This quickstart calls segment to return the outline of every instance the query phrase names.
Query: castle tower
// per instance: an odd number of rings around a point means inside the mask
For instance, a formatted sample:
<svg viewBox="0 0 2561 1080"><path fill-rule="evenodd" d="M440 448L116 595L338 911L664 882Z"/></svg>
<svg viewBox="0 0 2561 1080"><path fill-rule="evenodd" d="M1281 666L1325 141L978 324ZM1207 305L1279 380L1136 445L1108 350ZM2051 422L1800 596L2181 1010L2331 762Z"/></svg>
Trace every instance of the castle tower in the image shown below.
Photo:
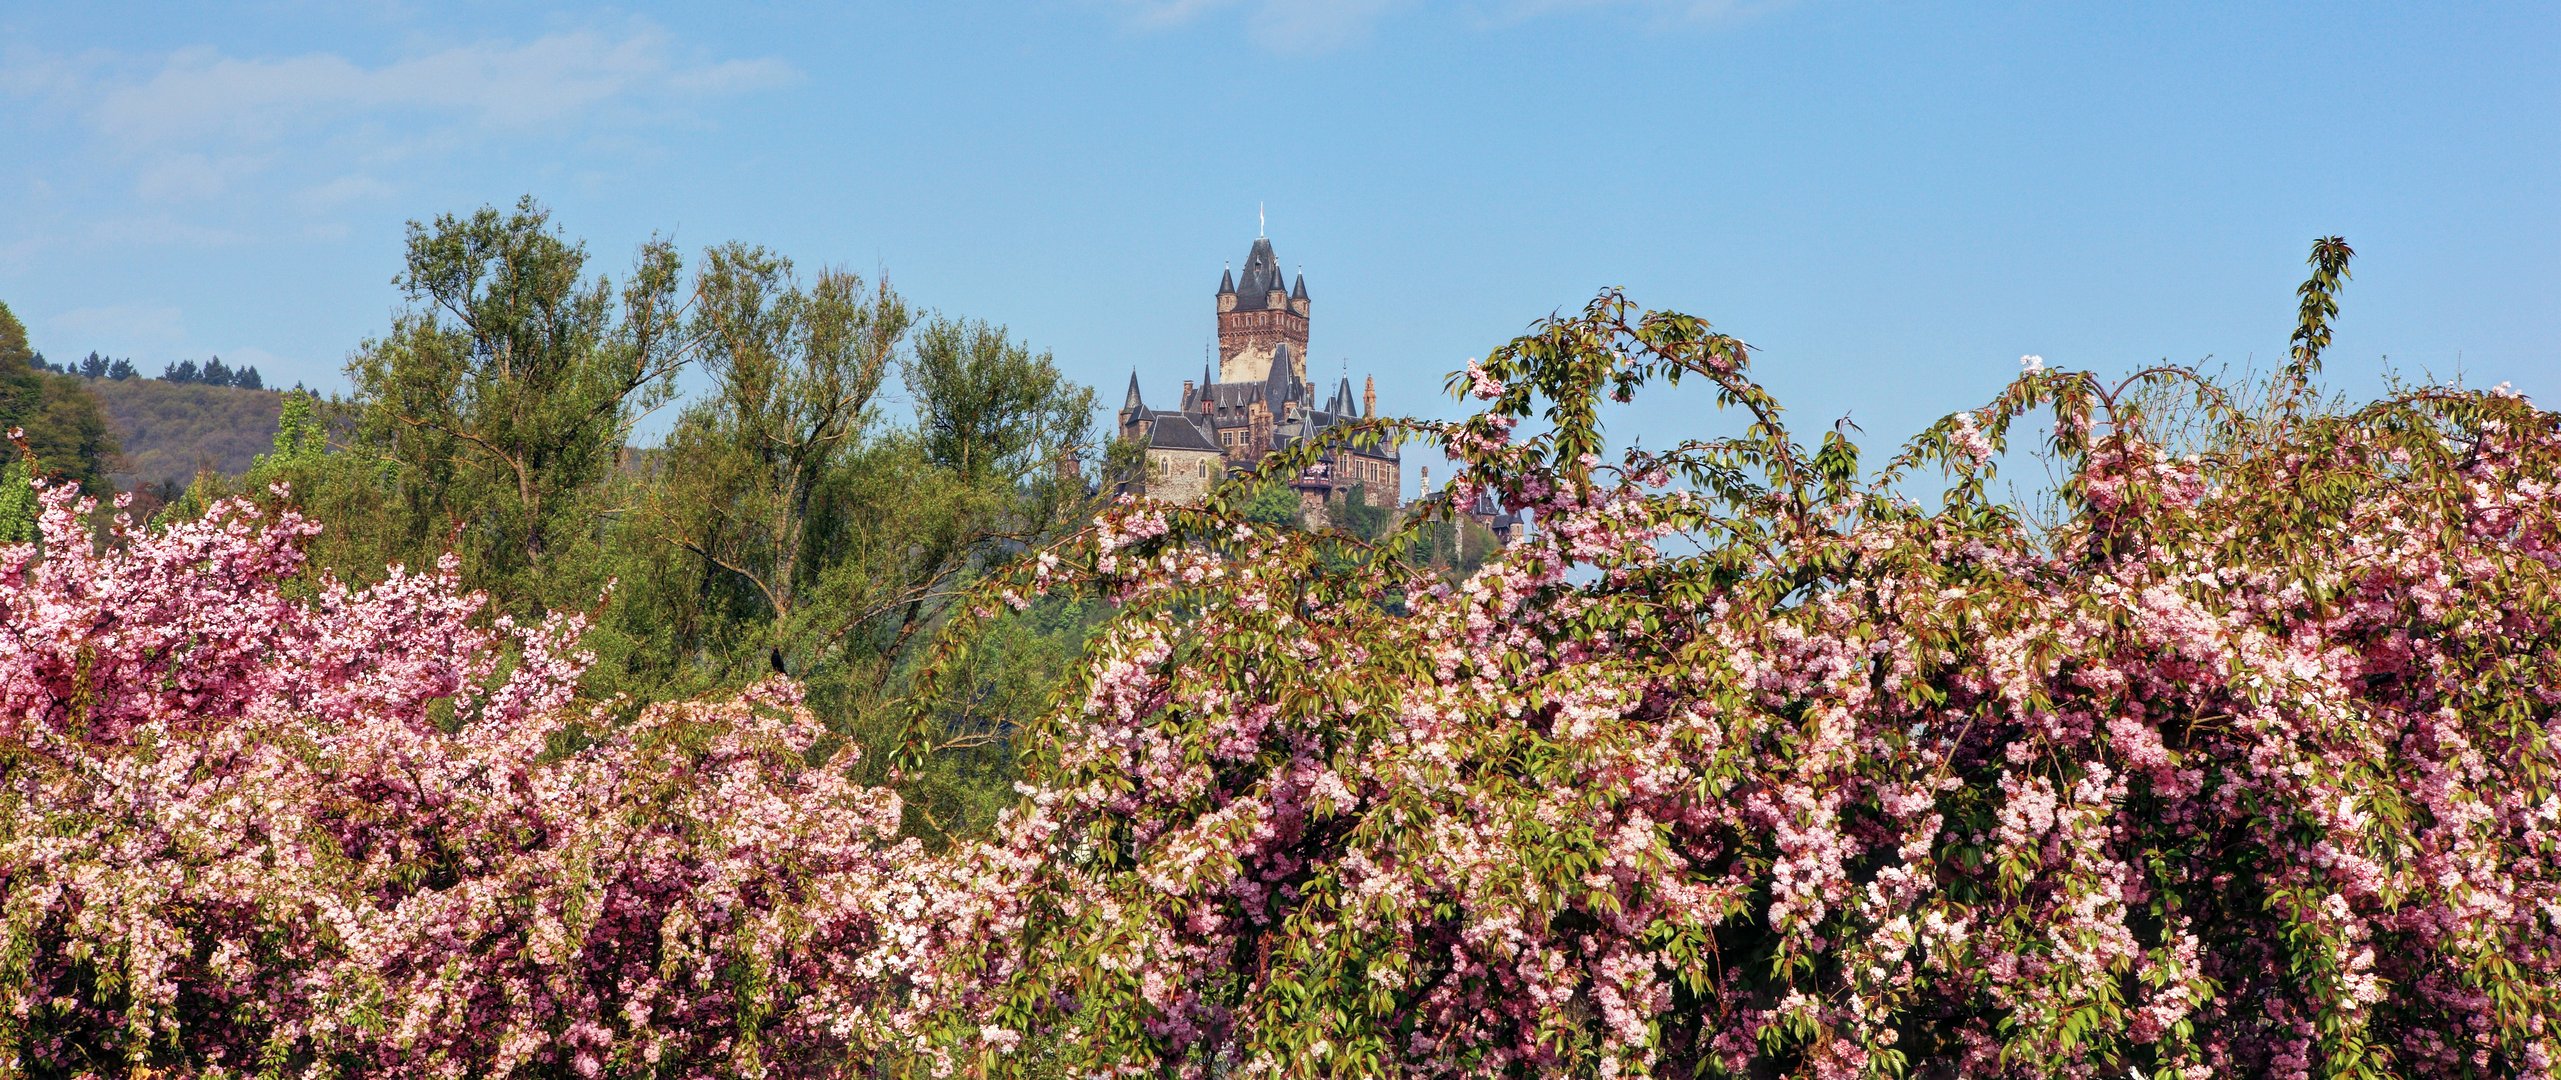
<svg viewBox="0 0 2561 1080"><path fill-rule="evenodd" d="M1310 304L1302 274L1293 284L1286 282L1268 238L1256 238L1240 275L1224 272L1217 297L1219 382L1249 383L1264 382L1270 374L1274 358L1286 344L1290 379L1304 381Z"/></svg>

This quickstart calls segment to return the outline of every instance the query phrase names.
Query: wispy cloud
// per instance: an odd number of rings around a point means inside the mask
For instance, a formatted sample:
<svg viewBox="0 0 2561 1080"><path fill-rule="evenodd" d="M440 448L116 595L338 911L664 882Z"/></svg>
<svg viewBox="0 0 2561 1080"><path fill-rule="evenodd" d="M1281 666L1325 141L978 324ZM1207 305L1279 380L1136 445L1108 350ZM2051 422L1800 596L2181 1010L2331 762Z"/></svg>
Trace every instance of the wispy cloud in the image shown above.
<svg viewBox="0 0 2561 1080"><path fill-rule="evenodd" d="M1243 11L1243 26L1258 45L1281 53L1321 53L1366 41L1386 18L1404 12L1441 16L1434 27L1444 29L1450 20L1479 29L1507 26L1549 17L1612 15L1631 16L1658 26L1711 23L1790 5L1794 0L1109 0L1131 27L1153 30L1187 24L1224 11Z"/></svg>
<svg viewBox="0 0 2561 1080"><path fill-rule="evenodd" d="M1794 5L1795 0L1488 0L1475 5L1478 15L1495 25L1529 21L1550 16L1615 14L1631 15L1658 26L1713 23L1756 15Z"/></svg>
<svg viewBox="0 0 2561 1080"><path fill-rule="evenodd" d="M310 208L322 210L333 209L353 203L384 199L397 193L392 185L376 177L360 173L350 173L303 189L297 195L297 201Z"/></svg>
<svg viewBox="0 0 2561 1080"><path fill-rule="evenodd" d="M201 203L243 193L263 204L253 210L321 213L394 193L390 164L510 139L588 137L600 130L636 129L701 102L786 85L798 73L776 58L701 58L653 22L634 20L606 28L573 29L527 40L488 40L368 60L335 53L245 57L202 45L147 57L96 52L54 55L12 48L0 65L0 100L85 131L102 164L122 172L135 200L162 205ZM183 228L164 239L185 240Z"/></svg>
<svg viewBox="0 0 2561 1080"><path fill-rule="evenodd" d="M370 67L333 53L274 59L238 58L202 47L179 50L146 79L104 87L92 114L98 131L113 141L139 147L216 142L268 142L351 118L426 119L502 131L519 131L567 121L619 100L735 93L777 85L792 77L792 69L778 60L736 60L687 64L676 59L669 34L645 22L618 36L584 29L522 42L485 42L409 57Z"/></svg>
<svg viewBox="0 0 2561 1080"><path fill-rule="evenodd" d="M180 151L150 156L141 163L134 180L135 194L147 202L181 202L205 199L225 194L235 180L262 172L266 166L265 157L253 154L228 154L214 155L193 151Z"/></svg>
<svg viewBox="0 0 2561 1080"><path fill-rule="evenodd" d="M1398 9L1410 6L1407 0L1265 0L1248 20L1251 31L1260 43L1277 51L1307 53L1328 51L1358 43L1368 38L1378 21Z"/></svg>
<svg viewBox="0 0 2561 1080"><path fill-rule="evenodd" d="M256 240L256 234L241 230L202 224L164 214L105 218L94 223L89 230L92 240L107 246L176 246L213 248L246 245Z"/></svg>
<svg viewBox="0 0 2561 1080"><path fill-rule="evenodd" d="M1186 24L1224 9L1246 9L1245 26L1256 43L1276 53L1320 53L1365 41L1382 18L1398 10L1419 6L1419 0L1117 0L1117 6L1131 25L1144 29L1157 29Z"/></svg>

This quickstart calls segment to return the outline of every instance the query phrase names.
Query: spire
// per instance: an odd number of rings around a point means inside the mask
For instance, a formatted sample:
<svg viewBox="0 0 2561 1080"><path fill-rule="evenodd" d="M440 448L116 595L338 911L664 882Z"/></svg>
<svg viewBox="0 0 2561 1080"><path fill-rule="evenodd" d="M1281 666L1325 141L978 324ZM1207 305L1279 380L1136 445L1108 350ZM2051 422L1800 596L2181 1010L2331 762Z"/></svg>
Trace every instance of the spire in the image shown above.
<svg viewBox="0 0 2561 1080"><path fill-rule="evenodd" d="M1285 292L1286 282L1279 269L1276 256L1268 239L1257 237L1233 285L1238 297L1237 310L1263 310L1269 306L1271 294Z"/></svg>
<svg viewBox="0 0 2561 1080"><path fill-rule="evenodd" d="M1296 276L1290 297L1294 300L1304 300L1308 299L1302 271Z"/></svg>
<svg viewBox="0 0 2561 1080"><path fill-rule="evenodd" d="M1137 374L1133 367L1125 397L1124 410L1136 410L1143 407L1140 386Z"/></svg>
<svg viewBox="0 0 2561 1080"><path fill-rule="evenodd" d="M1218 290L1219 294L1231 294L1236 292L1232 270L1232 266L1223 266L1221 283Z"/></svg>

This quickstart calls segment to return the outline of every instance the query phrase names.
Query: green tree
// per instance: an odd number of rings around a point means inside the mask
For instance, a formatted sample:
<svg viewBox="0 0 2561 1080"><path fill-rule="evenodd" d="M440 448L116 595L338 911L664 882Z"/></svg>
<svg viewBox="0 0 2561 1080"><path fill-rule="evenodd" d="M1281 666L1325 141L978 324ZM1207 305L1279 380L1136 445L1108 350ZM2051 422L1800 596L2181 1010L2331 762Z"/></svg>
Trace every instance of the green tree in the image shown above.
<svg viewBox="0 0 2561 1080"><path fill-rule="evenodd" d="M1241 508L1241 517L1256 523L1287 528L1296 528L1302 525L1302 504L1298 491L1276 480L1267 480L1255 486Z"/></svg>
<svg viewBox="0 0 2561 1080"><path fill-rule="evenodd" d="M0 462L0 544L18 544L32 542L38 537L37 522L39 507L31 481L32 475L22 454L11 452L5 462Z"/></svg>
<svg viewBox="0 0 2561 1080"><path fill-rule="evenodd" d="M810 503L824 478L848 459L895 350L912 320L906 305L885 283L868 292L859 276L843 271L823 272L805 288L793 278L789 261L758 248L731 243L709 251L697 292L696 326L713 384L712 393L685 409L668 441L650 520L660 537L739 579L762 602L763 614L779 626L793 623L800 587L812 573L805 544Z"/></svg>
<svg viewBox="0 0 2561 1080"><path fill-rule="evenodd" d="M253 490L284 477L298 467L306 467L320 460L327 450L325 425L320 420L315 399L306 391L297 390L284 395L272 452L258 457L248 473L249 485Z"/></svg>
<svg viewBox="0 0 2561 1080"><path fill-rule="evenodd" d="M1079 457L1090 439L1091 392L1064 379L1052 361L987 324L936 318L907 339L913 317L895 292L838 271L799 280L787 262L759 249L729 244L706 254L692 323L712 388L683 412L665 444L644 454L630 482L640 514L612 543L620 586L604 634L589 638L609 659L611 688L646 697L709 692L782 671L805 681L813 709L863 750L867 778L884 774L902 731L884 707L914 692L911 672L959 593L993 567L1009 563L1088 517L1092 504ZM1058 672L1078 654L1092 611L1072 606L1031 611L958 662L930 711L942 724L932 749L911 757L900 788L920 811L912 820L929 837L981 830L1011 795L1014 722L1039 707ZM881 415L877 395L893 364L903 377L913 417Z"/></svg>
<svg viewBox="0 0 2561 1080"><path fill-rule="evenodd" d="M1375 542L1385 537L1396 522L1396 514L1387 508L1370 505L1367 486L1363 484L1354 486L1336 509L1345 530L1365 541Z"/></svg>
<svg viewBox="0 0 2561 1080"><path fill-rule="evenodd" d="M1037 354L1008 338L1003 328L977 321L937 318L922 326L905 377L917 400L919 434L928 460L955 471L965 482L979 483L996 476L1024 477L1054 463L1059 448L1081 448L1091 435L1092 391L1068 383L1047 352Z"/></svg>
<svg viewBox="0 0 2561 1080"><path fill-rule="evenodd" d="M23 324L0 302L0 430L20 428L39 472L51 478L76 481L87 491L105 494L108 487L107 467L117 450L100 405L78 377L39 369Z"/></svg>
<svg viewBox="0 0 2561 1080"><path fill-rule="evenodd" d="M457 535L470 579L524 612L575 602L601 585L592 559L554 558L562 544L589 551L602 507L594 498L618 461L631 422L673 395L673 377L690 352L677 296L680 262L671 244L656 239L643 246L623 283L585 276L587 251L552 228L546 209L527 197L508 212L490 208L410 226L404 271L395 279L411 303L385 337L363 344L349 366L362 410L359 438L396 465L412 543L423 546Z"/></svg>

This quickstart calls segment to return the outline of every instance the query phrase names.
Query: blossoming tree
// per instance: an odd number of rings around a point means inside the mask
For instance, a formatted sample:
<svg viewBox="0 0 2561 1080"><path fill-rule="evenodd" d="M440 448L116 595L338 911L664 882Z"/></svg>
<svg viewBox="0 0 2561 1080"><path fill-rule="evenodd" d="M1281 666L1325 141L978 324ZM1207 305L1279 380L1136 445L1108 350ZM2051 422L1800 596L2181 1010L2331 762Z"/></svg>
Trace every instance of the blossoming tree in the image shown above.
<svg viewBox="0 0 2561 1080"><path fill-rule="evenodd" d="M2335 239L2316 246L2294 350L2265 407L2245 411L2187 371L2165 367L2118 382L2034 364L1993 403L1938 423L1872 479L1838 431L1801 446L1747 370L1747 347L1692 317L1641 311L1614 292L1517 340L1453 381L1488 405L1465 423L1427 427L1461 464L1440 511L1489 492L1542 527L1455 586L1408 570L1387 545L1240 526L1226 505L1121 507L1087 550L1043 560L1005 598L1086 581L1122 602L1087 671L1033 742L1048 747L998 848L1021 870L974 962L998 991L946 1029L1009 1068L1123 1075L2548 1076L2561 1032L2561 513L2556 418L2505 392L2413 391L2343 414L2306 405L2350 253ZM1602 407L1655 383L1703 383L1742 430L1603 462ZM2068 515L2044 529L1985 496L1997 460L2026 416L2046 417ZM2207 433L2192 456L2164 450L2145 407L2184 392ZM1901 497L1933 467L1951 482L1934 508Z"/></svg>
<svg viewBox="0 0 2561 1080"><path fill-rule="evenodd" d="M0 1076L835 1075L899 1041L901 1003L933 1001L906 966L935 952L930 929L944 893L931 863L896 836L897 797L804 762L819 727L779 681L724 701L652 706L633 724L607 730L570 705L581 663L574 618L528 627L474 618L481 600L457 588L452 560L360 590L295 578L311 521L232 501L200 520L146 532L122 520L102 552L91 548L91 502L67 487L42 488L41 545L0 547Z"/></svg>

